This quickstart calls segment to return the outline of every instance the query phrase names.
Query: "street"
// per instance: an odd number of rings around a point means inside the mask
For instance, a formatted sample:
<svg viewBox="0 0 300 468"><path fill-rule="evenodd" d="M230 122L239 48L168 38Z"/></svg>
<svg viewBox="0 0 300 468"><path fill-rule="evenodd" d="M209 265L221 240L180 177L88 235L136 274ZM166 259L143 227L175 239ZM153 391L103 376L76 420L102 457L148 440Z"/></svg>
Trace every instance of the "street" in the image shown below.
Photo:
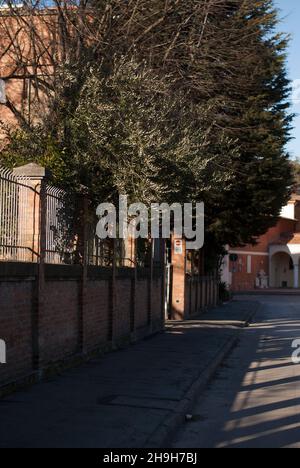
<svg viewBox="0 0 300 468"><path fill-rule="evenodd" d="M300 2L295 0L168 0L0 1L0 335L0 448L82 448L105 449L105 463L199 463L197 448L300 448L300 28ZM149 449L150 459L139 458L135 449Z"/></svg>
<svg viewBox="0 0 300 468"><path fill-rule="evenodd" d="M238 345L225 362L214 379L199 400L192 413L193 418L180 430L175 439L172 447L191 448L300 448L300 364L296 365L292 363L292 341L300 338L300 296L273 296L248 296L248 300L257 300L262 304L252 325L242 331Z"/></svg>
<svg viewBox="0 0 300 468"><path fill-rule="evenodd" d="M210 311L194 320L179 323L171 322L164 333L125 349L98 357L82 365L10 395L0 400L1 417L0 424L0 447L65 447L106 448L171 447L177 448L228 447L300 447L300 366L292 363L293 341L300 338L300 296L267 295L261 296L246 296ZM186 401L196 401L194 409L183 409ZM243 328L251 317L254 317L250 328ZM224 349L233 349L224 361ZM184 424L185 414L191 415Z"/></svg>
<svg viewBox="0 0 300 468"><path fill-rule="evenodd" d="M258 306L257 302L235 301L208 311L195 320L168 323L165 332L115 352L97 356L93 359L83 364L56 375L50 376L39 383L9 395L0 400L0 447L41 448L49 447L70 448L120 448L159 447L165 443L169 446L169 433L174 433L182 422L187 411L184 404L191 397L191 388L195 397L205 389L209 380L224 357L224 350L229 349L240 334L241 329L256 312Z"/></svg>

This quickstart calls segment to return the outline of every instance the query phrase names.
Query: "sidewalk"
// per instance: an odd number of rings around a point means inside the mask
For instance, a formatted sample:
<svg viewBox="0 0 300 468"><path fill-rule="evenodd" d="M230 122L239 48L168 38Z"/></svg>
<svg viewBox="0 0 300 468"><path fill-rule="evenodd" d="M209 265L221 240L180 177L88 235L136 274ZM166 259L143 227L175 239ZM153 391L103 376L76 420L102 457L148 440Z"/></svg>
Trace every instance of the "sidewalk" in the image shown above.
<svg viewBox="0 0 300 468"><path fill-rule="evenodd" d="M19 392L0 401L0 447L68 447L103 448L157 447L167 444L172 432L183 420L197 394L201 391L225 356L234 345L239 335L240 327L245 326L258 308L258 302L235 301L227 305L216 309L202 316L200 320L168 324L166 332L124 350L112 353L83 365L49 381L38 384L25 391Z"/></svg>
<svg viewBox="0 0 300 468"><path fill-rule="evenodd" d="M235 293L235 296L251 296L249 295L262 296L274 295L281 296L299 296L300 294L300 289L278 288L268 288L266 289L255 289L247 291L240 291Z"/></svg>

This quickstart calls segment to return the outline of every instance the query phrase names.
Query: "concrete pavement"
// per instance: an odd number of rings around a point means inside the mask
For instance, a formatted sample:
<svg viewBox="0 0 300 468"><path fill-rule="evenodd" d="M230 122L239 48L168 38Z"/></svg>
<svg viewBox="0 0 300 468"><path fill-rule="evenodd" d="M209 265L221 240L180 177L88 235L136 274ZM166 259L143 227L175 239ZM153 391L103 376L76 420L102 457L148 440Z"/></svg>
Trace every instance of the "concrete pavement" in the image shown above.
<svg viewBox="0 0 300 468"><path fill-rule="evenodd" d="M184 425L175 438L173 446L179 448L195 447L259 448L281 448L285 447L300 448L300 364L296 365L291 360L293 340L300 339L300 296L264 296L243 296L243 300L259 300L262 304L253 324L242 332L238 345L225 362L215 378L207 388L192 411L193 415L193 422Z"/></svg>
<svg viewBox="0 0 300 468"><path fill-rule="evenodd" d="M236 341L242 327L255 312L258 306L256 302L243 301L232 303L209 312L200 319L182 323L170 323L167 327L166 333L158 335L127 349L106 355L52 379L0 400L0 447L102 447L106 448L155 447L167 442L176 426L184 421L184 415L214 372L216 367Z"/></svg>

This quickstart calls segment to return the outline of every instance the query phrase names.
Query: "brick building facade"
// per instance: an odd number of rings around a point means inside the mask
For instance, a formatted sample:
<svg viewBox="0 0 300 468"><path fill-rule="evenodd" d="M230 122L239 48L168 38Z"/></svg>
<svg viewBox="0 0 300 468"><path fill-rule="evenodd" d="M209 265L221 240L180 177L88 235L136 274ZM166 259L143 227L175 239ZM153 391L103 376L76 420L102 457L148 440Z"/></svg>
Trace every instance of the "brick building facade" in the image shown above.
<svg viewBox="0 0 300 468"><path fill-rule="evenodd" d="M61 48L58 42L59 22L57 11L50 8L39 14L30 16L25 10L22 14L11 14L9 7L1 7L0 12L0 130L0 151L5 146L9 131L16 128L21 124L26 126L39 121L47 108L48 96L52 95L52 89L55 71L58 64L63 62Z"/></svg>
<svg viewBox="0 0 300 468"><path fill-rule="evenodd" d="M257 239L257 245L248 245L242 248L228 248L228 254L224 259L222 275L224 282L234 291L247 291L256 289L275 288L299 288L300 232L300 196L294 195L286 207L283 208L281 214L275 226L267 231L266 233Z"/></svg>

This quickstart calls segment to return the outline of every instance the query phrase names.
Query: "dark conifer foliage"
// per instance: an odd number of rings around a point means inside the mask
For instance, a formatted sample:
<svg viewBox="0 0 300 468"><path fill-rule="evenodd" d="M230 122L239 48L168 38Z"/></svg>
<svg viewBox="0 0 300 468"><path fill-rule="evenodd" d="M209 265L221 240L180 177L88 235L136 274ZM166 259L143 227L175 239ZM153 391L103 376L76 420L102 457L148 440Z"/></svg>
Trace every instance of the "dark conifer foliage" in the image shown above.
<svg viewBox="0 0 300 468"><path fill-rule="evenodd" d="M204 201L206 206L207 240L217 249L225 244L238 245L251 242L274 223L282 205L288 200L292 183L291 169L285 149L293 117L289 112L290 84L286 75L285 63L288 37L277 33L278 14L272 0L124 0L88 1L77 2L53 1L59 13L59 22L54 24L43 16L43 2L26 2L28 15L38 15L48 28L58 27L56 44L51 46L53 73L41 84L36 76L36 88L44 92L46 82L50 90L47 94L49 103L42 120L29 126L27 120L21 131L11 135L11 144L2 155L2 159L13 164L30 159L52 166L58 184L77 190L84 184L96 202L116 198L119 193L127 193L131 199L150 203L154 201ZM41 52L46 42L41 40L36 24L31 23L30 37L34 42L35 49ZM13 15L19 20L24 10L14 8L10 1ZM45 56L36 52L35 57Z"/></svg>

